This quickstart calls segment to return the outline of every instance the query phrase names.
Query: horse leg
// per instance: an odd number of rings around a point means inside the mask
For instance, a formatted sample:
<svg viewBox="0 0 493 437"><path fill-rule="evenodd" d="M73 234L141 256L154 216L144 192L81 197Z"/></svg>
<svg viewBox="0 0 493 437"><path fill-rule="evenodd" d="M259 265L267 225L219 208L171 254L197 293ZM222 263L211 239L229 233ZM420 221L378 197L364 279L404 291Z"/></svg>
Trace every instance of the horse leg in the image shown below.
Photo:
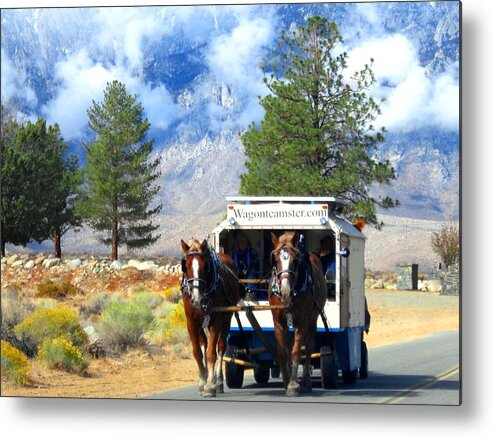
<svg viewBox="0 0 493 437"><path fill-rule="evenodd" d="M300 391L300 385L297 380L298 370L299 365L301 361L301 349L303 333L299 328L295 328L294 341L293 347L291 353L291 373L289 383L287 387L286 396L294 397L298 395Z"/></svg>
<svg viewBox="0 0 493 437"><path fill-rule="evenodd" d="M195 324L191 322L187 322L187 327L192 344L193 351L193 355L197 363L199 374L198 389L200 394L202 394L204 390L206 384L207 372L206 363L204 359L205 355L205 350L202 337L203 331L200 325Z"/></svg>
<svg viewBox="0 0 493 437"><path fill-rule="evenodd" d="M289 381L290 371L289 373L288 362L287 335L287 329L285 321L284 322L282 319L274 321L274 335L276 340L276 344L277 360L280 367L281 372L283 379L284 388L286 389L288 385Z"/></svg>
<svg viewBox="0 0 493 437"><path fill-rule="evenodd" d="M231 324L227 321L225 321L222 326L218 341L218 348L217 346L218 356L216 366L216 394L224 394L224 387L223 364L223 359L226 346L226 340L229 330L229 326Z"/></svg>
<svg viewBox="0 0 493 437"><path fill-rule="evenodd" d="M313 349L313 344L316 331L316 321L308 327L306 337L304 342L305 344L305 361L303 367L303 372L301 384L301 391L304 393L312 393L311 367L311 357Z"/></svg>
<svg viewBox="0 0 493 437"><path fill-rule="evenodd" d="M204 397L216 397L216 392L215 365L217 358L217 353L218 337L220 326L210 326L209 329L210 335L209 339L209 343L207 347L207 381L204 390Z"/></svg>

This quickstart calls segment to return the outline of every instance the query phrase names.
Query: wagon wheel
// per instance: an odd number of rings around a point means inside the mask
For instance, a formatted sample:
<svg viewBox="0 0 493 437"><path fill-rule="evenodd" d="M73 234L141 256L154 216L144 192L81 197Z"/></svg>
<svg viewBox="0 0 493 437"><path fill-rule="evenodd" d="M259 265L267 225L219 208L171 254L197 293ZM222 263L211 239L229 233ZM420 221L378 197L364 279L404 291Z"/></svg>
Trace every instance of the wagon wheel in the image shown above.
<svg viewBox="0 0 493 437"><path fill-rule="evenodd" d="M343 371L342 370L342 375L343 383L346 384L352 384L356 383L358 374L358 369L353 369L355 370Z"/></svg>
<svg viewBox="0 0 493 437"><path fill-rule="evenodd" d="M235 361L225 362L225 371L226 383L229 389L237 389L242 387L244 376L244 367L236 364L233 362ZM234 346L228 345L226 351L225 356L231 358L235 358L237 355L237 348Z"/></svg>
<svg viewBox="0 0 493 437"><path fill-rule="evenodd" d="M336 387L338 374L337 357L335 351L329 346L322 346L320 350L321 355L320 360L321 380L323 389L331 389Z"/></svg>
<svg viewBox="0 0 493 437"><path fill-rule="evenodd" d="M274 364L271 369L271 377L276 379L279 378L280 378L280 369L279 365L275 364Z"/></svg>
<svg viewBox="0 0 493 437"><path fill-rule="evenodd" d="M267 384L269 380L270 375L270 371L269 367L266 367L261 365L257 365L254 369L254 375L255 381L259 384Z"/></svg>
<svg viewBox="0 0 493 437"><path fill-rule="evenodd" d="M361 349L361 366L359 370L359 377L362 379L367 379L368 377L368 351L366 343L362 340Z"/></svg>

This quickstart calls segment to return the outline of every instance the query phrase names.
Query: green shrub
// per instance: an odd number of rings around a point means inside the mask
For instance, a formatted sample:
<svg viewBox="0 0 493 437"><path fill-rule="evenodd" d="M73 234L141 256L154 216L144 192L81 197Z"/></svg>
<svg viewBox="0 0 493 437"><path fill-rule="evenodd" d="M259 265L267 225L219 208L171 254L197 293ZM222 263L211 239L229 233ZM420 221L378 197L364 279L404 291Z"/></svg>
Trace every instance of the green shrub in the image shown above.
<svg viewBox="0 0 493 437"><path fill-rule="evenodd" d="M163 301L164 297L156 293L152 292L141 292L132 297L132 300L138 304L144 305L153 310L157 308Z"/></svg>
<svg viewBox="0 0 493 437"><path fill-rule="evenodd" d="M3 329L10 329L21 322L31 313L35 310L34 304L30 300L23 298L18 292L10 291L3 296L1 301L2 319L2 325Z"/></svg>
<svg viewBox="0 0 493 437"><path fill-rule="evenodd" d="M29 367L26 355L14 347L8 342L1 340L1 374L2 378L5 377L17 384L25 385L28 381L28 377Z"/></svg>
<svg viewBox="0 0 493 437"><path fill-rule="evenodd" d="M163 301L154 311L154 313L157 318L166 318L175 309L177 305L176 303L172 303L168 301Z"/></svg>
<svg viewBox="0 0 493 437"><path fill-rule="evenodd" d="M37 350L39 346L44 340L53 339L59 337L64 336L77 346L83 346L87 343L88 339L87 335L80 324L77 313L74 310L67 307L61 307L49 309L37 309L22 322L14 327L13 330L17 337L28 343Z"/></svg>
<svg viewBox="0 0 493 437"><path fill-rule="evenodd" d="M59 337L54 339L45 340L40 347L39 354L40 359L51 369L61 369L73 373L82 374L87 368L89 364L88 358L82 353L80 349L73 345L71 341L64 337Z"/></svg>
<svg viewBox="0 0 493 437"><path fill-rule="evenodd" d="M77 288L70 281L65 279L55 283L49 279L45 280L38 284L37 289L38 293L37 294L38 297L45 297L57 299L62 299L68 296L77 294Z"/></svg>
<svg viewBox="0 0 493 437"><path fill-rule="evenodd" d="M126 351L129 347L135 347L141 344L143 335L149 328L154 320L152 310L145 305L130 300L125 302L109 302L103 312L96 328L102 341L108 349L120 352Z"/></svg>
<svg viewBox="0 0 493 437"><path fill-rule="evenodd" d="M181 300L181 291L179 287L168 287L170 288L166 288L163 292L164 298L170 302L177 303Z"/></svg>
<svg viewBox="0 0 493 437"><path fill-rule="evenodd" d="M165 341L169 344L182 343L188 342L189 338L187 329L186 324L186 318L183 305L182 303L177 304L173 310L165 320L163 326L163 333Z"/></svg>
<svg viewBox="0 0 493 437"><path fill-rule="evenodd" d="M145 286L143 284L139 284L133 287L132 286L131 293L132 295L140 293L144 293L149 292L149 289Z"/></svg>
<svg viewBox="0 0 493 437"><path fill-rule="evenodd" d="M86 318L92 315L100 315L103 311L105 307L110 300L111 294L107 292L101 292L92 296L88 301L81 305L80 310L81 314Z"/></svg>

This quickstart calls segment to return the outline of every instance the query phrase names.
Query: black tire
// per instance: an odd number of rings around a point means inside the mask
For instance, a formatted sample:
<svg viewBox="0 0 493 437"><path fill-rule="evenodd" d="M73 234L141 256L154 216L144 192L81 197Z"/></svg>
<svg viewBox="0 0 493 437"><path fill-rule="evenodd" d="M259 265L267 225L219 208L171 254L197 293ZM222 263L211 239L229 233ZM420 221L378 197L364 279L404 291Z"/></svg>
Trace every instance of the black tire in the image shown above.
<svg viewBox="0 0 493 437"><path fill-rule="evenodd" d="M261 365L259 365L254 368L254 375L255 381L259 384L260 384L264 385L268 383L270 376L270 371L269 367L265 367Z"/></svg>
<svg viewBox="0 0 493 437"><path fill-rule="evenodd" d="M362 340L361 347L361 366L359 369L359 377L362 379L367 379L368 377L368 351L366 343Z"/></svg>
<svg viewBox="0 0 493 437"><path fill-rule="evenodd" d="M242 387L244 378L244 367L236 364L233 362L225 362L225 373L226 383L229 389L238 389ZM226 351L225 356L231 358L236 357L237 353L237 347L228 345Z"/></svg>
<svg viewBox="0 0 493 437"><path fill-rule="evenodd" d="M358 369L354 369L354 370L347 371L343 371L342 374L343 383L346 384L352 384L356 383L358 375Z"/></svg>
<svg viewBox="0 0 493 437"><path fill-rule="evenodd" d="M332 389L336 387L337 383L338 372L337 357L335 351L329 346L322 346L320 350L321 355L320 360L321 381L323 389Z"/></svg>
<svg viewBox="0 0 493 437"><path fill-rule="evenodd" d="M275 379L281 378L280 377L280 367L277 365L273 365L271 369L271 377Z"/></svg>

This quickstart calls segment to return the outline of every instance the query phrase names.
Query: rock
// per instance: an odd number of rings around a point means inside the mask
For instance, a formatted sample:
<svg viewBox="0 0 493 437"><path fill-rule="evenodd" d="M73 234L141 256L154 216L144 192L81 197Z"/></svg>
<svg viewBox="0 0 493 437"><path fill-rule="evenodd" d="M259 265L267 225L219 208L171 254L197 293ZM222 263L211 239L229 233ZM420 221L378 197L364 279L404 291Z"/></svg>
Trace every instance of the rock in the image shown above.
<svg viewBox="0 0 493 437"><path fill-rule="evenodd" d="M82 261L81 260L77 258L78 259L73 259L69 261L68 262L69 267L74 268L79 268L82 263Z"/></svg>
<svg viewBox="0 0 493 437"><path fill-rule="evenodd" d="M93 343L100 339L96 331L94 326L90 325L86 327L85 326L84 330L86 333L91 344L92 343Z"/></svg>
<svg viewBox="0 0 493 437"><path fill-rule="evenodd" d="M14 262L11 265L11 267L16 268L23 267L24 263L24 260L18 260Z"/></svg>
<svg viewBox="0 0 493 437"><path fill-rule="evenodd" d="M37 256L39 257L35 258L34 263L36 266L40 265L44 262L45 258L44 256Z"/></svg>
<svg viewBox="0 0 493 437"><path fill-rule="evenodd" d="M26 269L31 269L35 267L35 262L32 260L29 261L25 263L23 268Z"/></svg>
<svg viewBox="0 0 493 437"><path fill-rule="evenodd" d="M381 279L377 279L370 287L372 289L382 289L384 288L383 281Z"/></svg>
<svg viewBox="0 0 493 437"><path fill-rule="evenodd" d="M6 258L6 261L7 265L11 265L18 260L18 256L17 253Z"/></svg>
<svg viewBox="0 0 493 437"><path fill-rule="evenodd" d="M375 281L371 278L365 278L365 286L366 288L370 288L374 283Z"/></svg>
<svg viewBox="0 0 493 437"><path fill-rule="evenodd" d="M384 286L385 289L388 290L397 290L397 285L394 283L386 283Z"/></svg>
<svg viewBox="0 0 493 437"><path fill-rule="evenodd" d="M111 263L110 268L110 269L117 270L121 270L123 266L123 265L120 260L115 260Z"/></svg>
<svg viewBox="0 0 493 437"><path fill-rule="evenodd" d="M44 260L42 264L46 269L49 269L55 266L56 266L60 265L61 261L61 259L57 258L48 258Z"/></svg>
<svg viewBox="0 0 493 437"><path fill-rule="evenodd" d="M134 260L129 260L127 264L128 267L131 268L136 268L140 265L140 261Z"/></svg>
<svg viewBox="0 0 493 437"><path fill-rule="evenodd" d="M426 282L422 280L418 280L418 286L417 284L418 291L427 291L427 286Z"/></svg>
<svg viewBox="0 0 493 437"><path fill-rule="evenodd" d="M135 268L140 271L153 270L157 270L159 266L152 261L146 261L142 262L135 260L131 260L128 262L128 266L131 267Z"/></svg>
<svg viewBox="0 0 493 437"><path fill-rule="evenodd" d="M437 279L433 279L428 281L427 282L427 290L433 292L440 292L442 289L442 285L441 280Z"/></svg>

